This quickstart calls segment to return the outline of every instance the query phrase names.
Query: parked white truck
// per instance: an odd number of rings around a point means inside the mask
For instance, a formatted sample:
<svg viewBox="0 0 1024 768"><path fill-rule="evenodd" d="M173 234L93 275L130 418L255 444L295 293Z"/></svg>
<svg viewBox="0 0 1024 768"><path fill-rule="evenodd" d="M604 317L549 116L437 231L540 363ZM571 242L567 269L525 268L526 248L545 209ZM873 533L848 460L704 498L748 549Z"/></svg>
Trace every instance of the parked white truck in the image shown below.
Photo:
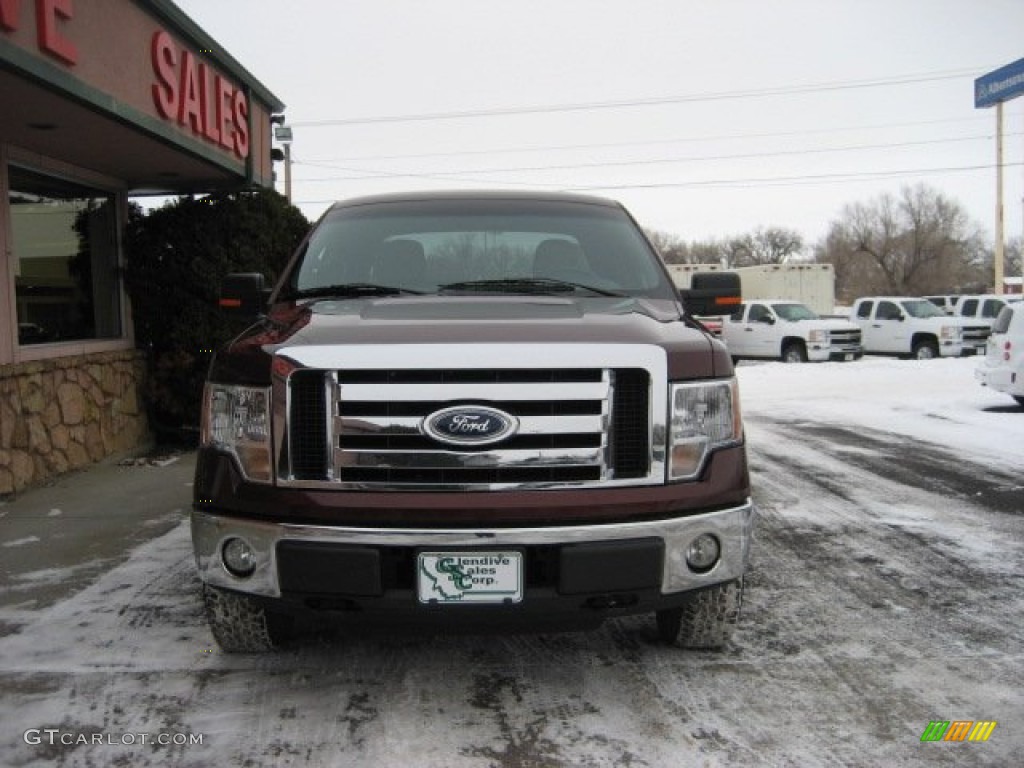
<svg viewBox="0 0 1024 768"><path fill-rule="evenodd" d="M778 359L784 362L819 362L831 360L849 361L862 357L861 330L857 325L845 320L822 318L805 304L784 300L744 301L731 316L725 318L722 327L722 339L734 361L742 359Z"/></svg>
<svg viewBox="0 0 1024 768"><path fill-rule="evenodd" d="M953 314L966 320L977 326L984 326L987 330L981 342L985 342L1001 310L1009 304L1016 304L1022 301L1021 295L1010 295L982 294L980 295L966 295L958 297L953 308ZM985 348L985 344L981 343L977 354L982 354Z"/></svg>
<svg viewBox="0 0 1024 768"><path fill-rule="evenodd" d="M972 337L979 329L962 318L949 316L925 298L883 297L858 298L852 306L850 319L861 328L864 352L868 354L887 354L926 359L938 357L955 357L976 352Z"/></svg>

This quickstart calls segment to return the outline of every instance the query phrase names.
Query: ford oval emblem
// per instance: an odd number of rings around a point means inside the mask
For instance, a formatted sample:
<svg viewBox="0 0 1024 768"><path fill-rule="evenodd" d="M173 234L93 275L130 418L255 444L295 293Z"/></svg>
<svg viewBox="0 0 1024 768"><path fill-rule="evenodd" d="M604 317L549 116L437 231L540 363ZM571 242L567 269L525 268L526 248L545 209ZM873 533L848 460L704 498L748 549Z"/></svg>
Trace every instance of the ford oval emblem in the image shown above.
<svg viewBox="0 0 1024 768"><path fill-rule="evenodd" d="M512 436L517 430L519 425L516 417L494 408L482 406L456 406L437 411L425 417L422 423L423 432L439 442L456 446L476 446L494 444Z"/></svg>

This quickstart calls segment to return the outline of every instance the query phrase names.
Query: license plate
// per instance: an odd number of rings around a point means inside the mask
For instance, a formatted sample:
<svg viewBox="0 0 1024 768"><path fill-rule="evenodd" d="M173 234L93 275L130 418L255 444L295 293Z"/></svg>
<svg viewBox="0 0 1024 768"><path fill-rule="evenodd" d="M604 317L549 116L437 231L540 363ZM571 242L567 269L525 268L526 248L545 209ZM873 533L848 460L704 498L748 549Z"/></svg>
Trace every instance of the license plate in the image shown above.
<svg viewBox="0 0 1024 768"><path fill-rule="evenodd" d="M515 551L492 551L476 552L458 551L454 552L423 552L418 555L417 566L417 578L418 598L421 603L519 603L522 599L522 553Z"/></svg>
<svg viewBox="0 0 1024 768"><path fill-rule="evenodd" d="M851 361L854 359L854 355L851 353L849 353L844 355L844 361Z"/></svg>

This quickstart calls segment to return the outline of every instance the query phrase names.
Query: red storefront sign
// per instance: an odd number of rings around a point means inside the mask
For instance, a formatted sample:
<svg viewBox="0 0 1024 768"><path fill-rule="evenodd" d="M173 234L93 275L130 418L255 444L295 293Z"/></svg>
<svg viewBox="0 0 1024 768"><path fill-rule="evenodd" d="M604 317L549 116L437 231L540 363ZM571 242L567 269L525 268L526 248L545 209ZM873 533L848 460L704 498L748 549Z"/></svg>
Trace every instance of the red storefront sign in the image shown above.
<svg viewBox="0 0 1024 768"><path fill-rule="evenodd" d="M151 46L152 66L157 79L152 88L153 100L159 114L165 119L173 120L194 134L233 152L237 156L244 159L249 153L248 101L245 93L236 88L187 49L179 48L167 32L160 30L153 35Z"/></svg>
<svg viewBox="0 0 1024 768"><path fill-rule="evenodd" d="M59 24L63 21L69 20L74 16L72 0L35 0L38 46L40 50L58 59L68 65L75 65L78 55L76 46L59 32ZM8 31L15 31L19 28L22 0L0 0L0 27Z"/></svg>

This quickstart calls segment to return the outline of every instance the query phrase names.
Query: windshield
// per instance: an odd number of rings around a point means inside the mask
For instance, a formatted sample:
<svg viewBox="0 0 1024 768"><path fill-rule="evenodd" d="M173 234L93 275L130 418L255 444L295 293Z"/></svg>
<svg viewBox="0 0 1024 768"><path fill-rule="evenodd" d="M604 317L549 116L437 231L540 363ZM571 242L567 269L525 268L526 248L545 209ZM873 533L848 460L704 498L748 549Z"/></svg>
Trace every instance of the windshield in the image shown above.
<svg viewBox="0 0 1024 768"><path fill-rule="evenodd" d="M916 300L905 300L901 302L902 306L910 316L917 318L942 317L947 317L944 312L929 301L922 299Z"/></svg>
<svg viewBox="0 0 1024 768"><path fill-rule="evenodd" d="M336 209L327 214L310 237L289 274L281 297L372 295L372 291L417 294L543 293L675 299L674 289L660 268L656 256L626 212L616 207L575 202L510 199L449 199L375 203Z"/></svg>
<svg viewBox="0 0 1024 768"><path fill-rule="evenodd" d="M791 303L787 304L774 304L772 306L777 315L784 320L789 321L812 320L819 319L819 316L812 310L805 305L798 303Z"/></svg>

